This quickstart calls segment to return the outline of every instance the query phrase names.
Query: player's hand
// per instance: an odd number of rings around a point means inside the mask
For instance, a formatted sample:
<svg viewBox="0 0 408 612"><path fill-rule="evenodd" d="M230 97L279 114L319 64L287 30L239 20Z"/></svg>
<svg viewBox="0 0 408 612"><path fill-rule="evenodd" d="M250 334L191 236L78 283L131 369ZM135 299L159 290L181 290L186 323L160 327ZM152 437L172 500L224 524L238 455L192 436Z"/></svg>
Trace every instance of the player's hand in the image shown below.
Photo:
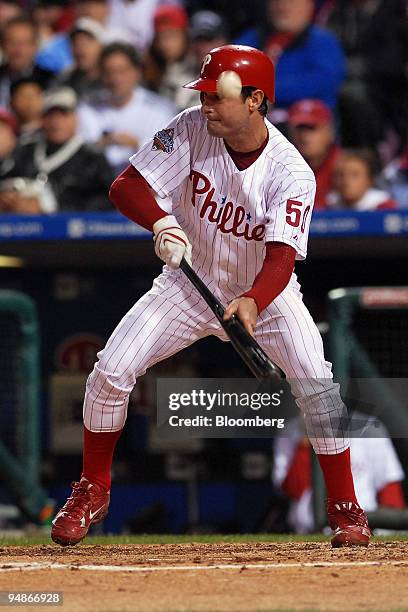
<svg viewBox="0 0 408 612"><path fill-rule="evenodd" d="M256 324L258 313L257 305L254 299L250 297L240 297L233 300L226 308L223 319L228 321L235 314L237 315L247 332L253 337Z"/></svg>
<svg viewBox="0 0 408 612"><path fill-rule="evenodd" d="M170 267L174 269L178 268L183 257L191 266L191 253L192 247L186 235L173 215L167 215L156 222L153 226L155 251L156 255L166 263Z"/></svg>

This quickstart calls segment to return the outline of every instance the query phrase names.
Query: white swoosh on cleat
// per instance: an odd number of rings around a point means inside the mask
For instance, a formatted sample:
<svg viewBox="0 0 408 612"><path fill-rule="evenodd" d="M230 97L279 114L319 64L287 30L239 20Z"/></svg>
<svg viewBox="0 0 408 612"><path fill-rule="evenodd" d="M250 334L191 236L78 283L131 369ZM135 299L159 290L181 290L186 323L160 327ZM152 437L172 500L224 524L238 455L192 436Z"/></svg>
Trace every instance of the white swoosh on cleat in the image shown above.
<svg viewBox="0 0 408 612"><path fill-rule="evenodd" d="M89 515L90 520L92 520L95 516L97 514L104 508L104 505L102 506L94 512L92 513L90 510Z"/></svg>
<svg viewBox="0 0 408 612"><path fill-rule="evenodd" d="M57 520L61 517L65 515L67 513L64 511L60 511L55 517L52 521L52 524L55 525Z"/></svg>

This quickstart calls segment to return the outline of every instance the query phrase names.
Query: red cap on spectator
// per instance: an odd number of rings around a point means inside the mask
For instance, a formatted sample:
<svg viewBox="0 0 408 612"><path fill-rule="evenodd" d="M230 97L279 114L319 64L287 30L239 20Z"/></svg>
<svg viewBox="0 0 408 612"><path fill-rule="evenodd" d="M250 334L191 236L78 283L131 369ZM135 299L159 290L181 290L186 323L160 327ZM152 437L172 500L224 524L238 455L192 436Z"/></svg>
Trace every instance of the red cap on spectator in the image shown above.
<svg viewBox="0 0 408 612"><path fill-rule="evenodd" d="M307 125L314 126L322 125L331 122L333 118L331 110L326 104L319 100L311 99L304 99L292 105L288 112L288 121L291 126Z"/></svg>
<svg viewBox="0 0 408 612"><path fill-rule="evenodd" d="M181 6L175 5L163 5L157 9L154 15L154 28L156 32L174 28L185 30L188 28L188 17L186 11Z"/></svg>
<svg viewBox="0 0 408 612"><path fill-rule="evenodd" d="M0 122L2 122L6 124L12 129L14 133L18 133L18 125L16 120L12 114L6 109L4 108L0 108Z"/></svg>

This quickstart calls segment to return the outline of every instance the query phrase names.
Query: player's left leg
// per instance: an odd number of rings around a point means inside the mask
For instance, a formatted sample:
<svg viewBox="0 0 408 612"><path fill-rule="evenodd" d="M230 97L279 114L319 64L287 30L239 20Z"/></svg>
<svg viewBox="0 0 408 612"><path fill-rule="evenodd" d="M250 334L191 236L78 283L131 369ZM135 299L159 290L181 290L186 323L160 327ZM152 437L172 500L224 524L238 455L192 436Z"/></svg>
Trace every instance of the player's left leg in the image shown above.
<svg viewBox="0 0 408 612"><path fill-rule="evenodd" d="M51 536L54 541L63 545L76 544L86 536L91 525L103 519L108 510L111 480L111 466L115 447L126 421L129 396L139 377L155 364L169 357L217 329L218 325L214 315L204 301L181 272L163 273L154 281L152 289L138 300L113 331L105 347L98 355L98 360L87 382L84 403L84 438L83 471L79 482L73 484L72 494L54 518Z"/></svg>
<svg viewBox="0 0 408 612"><path fill-rule="evenodd" d="M351 469L349 441L347 435L347 410L340 396L339 385L334 383L330 362L325 361L322 338L310 314L304 304L297 284L292 282L261 315L256 328L255 337L274 362L284 371L290 383L292 392L304 418L308 436L315 451L324 475L328 496L327 506L329 522L334 532L332 546L359 545L367 546L370 534L364 511L359 507L356 497Z"/></svg>

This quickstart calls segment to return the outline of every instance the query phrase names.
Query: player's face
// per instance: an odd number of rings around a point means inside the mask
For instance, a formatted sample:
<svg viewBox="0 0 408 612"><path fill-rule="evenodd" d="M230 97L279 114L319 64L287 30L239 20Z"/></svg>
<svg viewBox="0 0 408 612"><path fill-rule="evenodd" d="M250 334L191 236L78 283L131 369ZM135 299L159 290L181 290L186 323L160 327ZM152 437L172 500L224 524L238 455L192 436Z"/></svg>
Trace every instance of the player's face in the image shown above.
<svg viewBox="0 0 408 612"><path fill-rule="evenodd" d="M201 92L200 97L202 107L202 111L207 120L207 127L208 133L212 136L223 138L228 141L230 136L235 137L240 130L247 129L250 115L248 107L248 103L241 98L220 98L217 94L213 93Z"/></svg>

